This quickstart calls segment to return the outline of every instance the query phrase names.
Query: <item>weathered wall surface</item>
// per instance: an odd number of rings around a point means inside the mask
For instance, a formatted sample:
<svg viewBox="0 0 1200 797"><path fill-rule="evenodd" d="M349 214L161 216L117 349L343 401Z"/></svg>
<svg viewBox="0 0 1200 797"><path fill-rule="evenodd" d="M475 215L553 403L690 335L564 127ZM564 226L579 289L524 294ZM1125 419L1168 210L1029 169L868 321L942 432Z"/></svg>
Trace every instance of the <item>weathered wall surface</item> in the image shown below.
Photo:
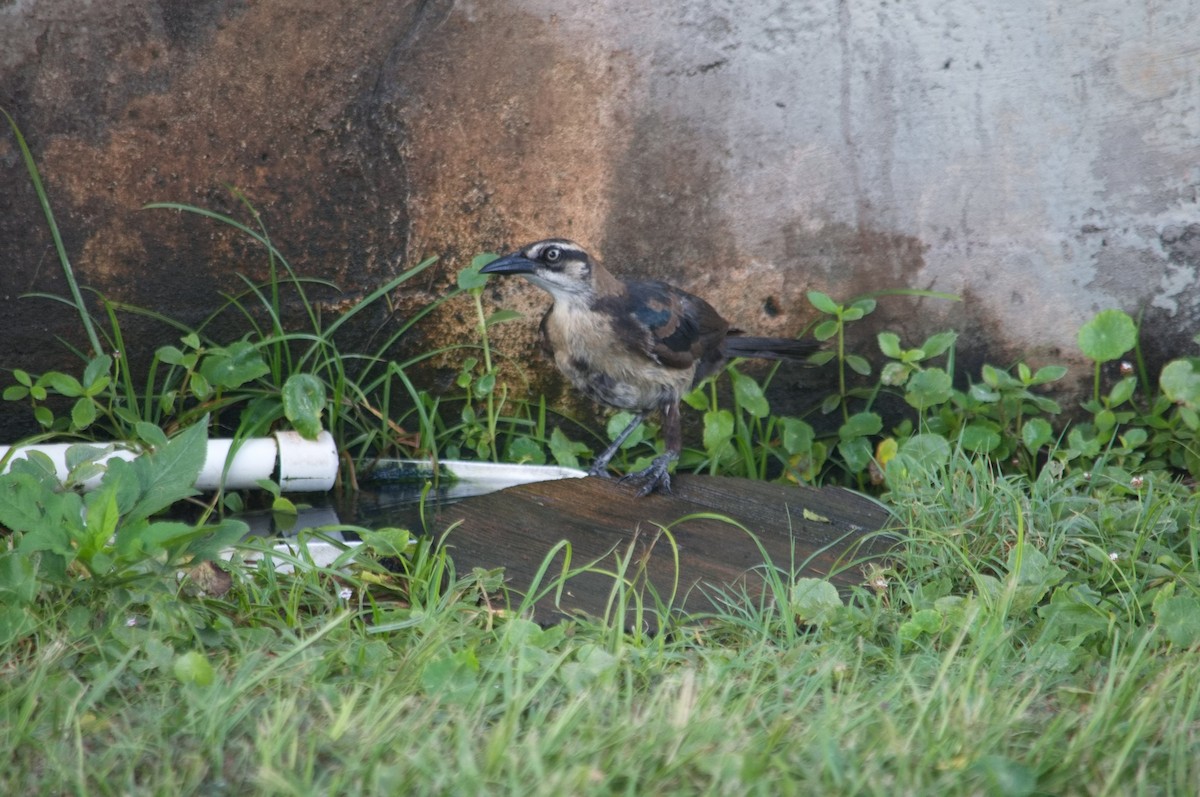
<svg viewBox="0 0 1200 797"><path fill-rule="evenodd" d="M81 279L107 294L193 320L204 316L236 270L261 277L262 259L210 224L137 209L146 201L173 200L229 210L228 182L247 192L299 272L330 277L351 290L367 288L428 254L443 255L439 270L401 300L428 302L473 253L557 234L592 246L616 271L669 278L704 295L743 327L786 334L811 320L802 293L812 286L842 297L888 288L923 288L959 294L963 302L885 300L879 320L913 340L951 325L963 332L964 361L1070 361L1077 327L1101 307L1144 310L1153 347L1168 355L1186 351L1200 316L1200 6L1186 0L1133 4L971 0L809 4L746 0L702 0L665 4L509 0L331 3L309 0L158 2L150 0L20 0L0 6L0 103L18 118L35 150ZM57 333L75 328L17 293L63 290L49 240L11 138L0 139L0 299L7 324L0 366L38 368ZM505 302L534 309L543 298L517 283L499 288ZM532 328L514 329L505 346L530 346ZM455 335L449 313L429 334Z"/></svg>

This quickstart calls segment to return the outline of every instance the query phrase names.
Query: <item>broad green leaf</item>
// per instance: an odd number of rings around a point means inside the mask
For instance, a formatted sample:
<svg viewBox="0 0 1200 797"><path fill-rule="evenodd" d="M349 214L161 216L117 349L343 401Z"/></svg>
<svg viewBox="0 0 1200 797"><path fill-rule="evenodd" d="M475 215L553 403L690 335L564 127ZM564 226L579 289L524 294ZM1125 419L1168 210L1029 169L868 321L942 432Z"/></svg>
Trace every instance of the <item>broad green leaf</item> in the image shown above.
<svg viewBox="0 0 1200 797"><path fill-rule="evenodd" d="M835 586L826 580L813 578L799 578L791 589L791 606L800 621L808 623L817 624L826 619L830 613L842 608L843 604Z"/></svg>
<svg viewBox="0 0 1200 797"><path fill-rule="evenodd" d="M150 522L140 521L135 523L124 524L117 536L117 554L127 560L132 561L146 555L153 555L169 547L176 546L193 538L199 537L209 533L206 526L194 526L188 523L176 521L162 521Z"/></svg>
<svg viewBox="0 0 1200 797"><path fill-rule="evenodd" d="M695 410L703 411L709 408L709 395L707 391L706 386L702 384L685 394L682 398L683 403Z"/></svg>
<svg viewBox="0 0 1200 797"><path fill-rule="evenodd" d="M98 395L108 388L111 383L111 378L107 375L102 375L93 382L85 385L85 396L89 397L93 397Z"/></svg>
<svg viewBox="0 0 1200 797"><path fill-rule="evenodd" d="M1094 457L1100 453L1101 442L1095 437L1094 431L1085 432L1081 427L1077 426L1070 429L1067 437L1068 447L1072 456Z"/></svg>
<svg viewBox="0 0 1200 797"><path fill-rule="evenodd" d="M205 356L199 368L199 372L211 386L226 388L236 388L255 379L265 376L271 371L257 347L246 341L239 341L225 348L215 349Z"/></svg>
<svg viewBox="0 0 1200 797"><path fill-rule="evenodd" d="M186 684L194 684L198 686L209 686L214 681L214 671L212 665L204 655L197 651L190 651L175 658L173 668L174 677L180 682Z"/></svg>
<svg viewBox="0 0 1200 797"><path fill-rule="evenodd" d="M416 541L408 529L392 528L373 529L360 532L364 545L376 556L390 556L399 557L411 555L416 546Z"/></svg>
<svg viewBox="0 0 1200 797"><path fill-rule="evenodd" d="M769 404L763 393L761 386L754 379L731 368L729 372L732 382L735 396L742 409L755 418L762 418L767 416L770 411Z"/></svg>
<svg viewBox="0 0 1200 797"><path fill-rule="evenodd" d="M1128 401L1132 396L1136 388L1138 381L1136 377L1130 376L1117 382L1110 391L1108 397L1108 403L1109 407L1116 407Z"/></svg>
<svg viewBox="0 0 1200 797"><path fill-rule="evenodd" d="M496 379L496 375L493 371L482 375L477 381L475 385L475 391L478 396L485 397L491 394L495 387Z"/></svg>
<svg viewBox="0 0 1200 797"><path fill-rule="evenodd" d="M907 380L912 369L910 366L900 362L888 362L884 366L881 372L880 381L885 385L896 387L904 385Z"/></svg>
<svg viewBox="0 0 1200 797"><path fill-rule="evenodd" d="M1023 387L1024 383L1007 372L988 364L982 365L981 374L983 379L986 384L998 390L1015 389Z"/></svg>
<svg viewBox="0 0 1200 797"><path fill-rule="evenodd" d="M950 443L941 435L932 433L920 433L913 436L904 441L898 450L927 469L943 466L949 459L951 450Z"/></svg>
<svg viewBox="0 0 1200 797"><path fill-rule="evenodd" d="M822 292L814 290L806 291L806 296L808 300L815 308L821 312L832 315L836 314L840 308L838 304L826 294Z"/></svg>
<svg viewBox="0 0 1200 797"><path fill-rule="evenodd" d="M1021 430L1022 442L1031 453L1036 453L1041 447L1050 443L1053 439L1053 430L1049 422L1041 418L1029 418L1023 425Z"/></svg>
<svg viewBox="0 0 1200 797"><path fill-rule="evenodd" d="M868 439L864 437L859 437L838 442L837 451L850 471L856 473L863 471L868 467L872 459L873 453Z"/></svg>
<svg viewBox="0 0 1200 797"><path fill-rule="evenodd" d="M488 317L485 322L485 326L490 327L494 325L522 318L522 314L514 310L508 309L502 309L497 311Z"/></svg>
<svg viewBox="0 0 1200 797"><path fill-rule="evenodd" d="M1190 595L1169 597L1160 606L1156 600L1154 610L1158 629L1162 632L1173 645L1182 648L1190 648L1200 640L1200 601Z"/></svg>
<svg viewBox="0 0 1200 797"><path fill-rule="evenodd" d="M505 457L506 461L518 464L534 464L538 465L545 464L545 454L540 444L528 437L520 436L511 439L505 451Z"/></svg>
<svg viewBox="0 0 1200 797"><path fill-rule="evenodd" d="M905 642L914 642L923 636L931 636L937 634L942 627L943 617L942 613L936 609L922 609L914 613L911 618L900 625L898 631L899 638Z"/></svg>
<svg viewBox="0 0 1200 797"><path fill-rule="evenodd" d="M1047 628L1043 635L1048 640L1052 639L1070 648L1078 647L1087 637L1108 632L1110 621L1108 611L1098 605L1101 597L1093 589L1085 584L1055 587L1048 603L1038 608L1036 613L1047 621Z"/></svg>
<svg viewBox="0 0 1200 797"><path fill-rule="evenodd" d="M66 451L64 457L68 472L73 472L83 464L94 462L106 453L106 447L98 445L78 444L69 447Z"/></svg>
<svg viewBox="0 0 1200 797"><path fill-rule="evenodd" d="M895 359L899 359L902 355L899 335L891 332L882 332L877 335L878 344L882 353L886 356Z"/></svg>
<svg viewBox="0 0 1200 797"><path fill-rule="evenodd" d="M1135 449L1144 445L1148 438L1148 432L1141 428L1131 428L1123 434L1119 438L1123 446L1128 449Z"/></svg>
<svg viewBox="0 0 1200 797"><path fill-rule="evenodd" d="M135 424L134 428L138 439L153 447L157 448L166 445L168 438L161 428L154 424L144 421L140 421Z"/></svg>
<svg viewBox="0 0 1200 797"><path fill-rule="evenodd" d="M162 362L167 364L188 367L195 364L193 359L190 363L185 363L185 356L183 352L175 346L170 345L166 345L157 349L155 353L157 358Z"/></svg>
<svg viewBox="0 0 1200 797"><path fill-rule="evenodd" d="M71 416L73 429L78 430L88 429L96 418L96 406L93 400L87 397L82 397L77 399L72 408Z"/></svg>
<svg viewBox="0 0 1200 797"><path fill-rule="evenodd" d="M475 256L468 267L461 270L457 276L457 283L459 288L465 291L482 288L486 283L489 275L480 273L480 269L498 258L496 254L486 253Z"/></svg>
<svg viewBox="0 0 1200 797"><path fill-rule="evenodd" d="M1172 402L1194 409L1200 409L1200 372L1195 361L1188 359L1179 359L1169 362L1163 369L1160 376L1160 386L1163 392Z"/></svg>
<svg viewBox="0 0 1200 797"><path fill-rule="evenodd" d="M14 642L23 638L32 632L38 625L30 611L25 606L17 605L7 605L0 601L0 643L0 647L7 649Z"/></svg>
<svg viewBox="0 0 1200 797"><path fill-rule="evenodd" d="M812 426L803 420L790 417L785 417L780 420L782 428L782 441L784 449L788 454L804 453L810 449L813 443L815 434Z"/></svg>
<svg viewBox="0 0 1200 797"><path fill-rule="evenodd" d="M576 468L580 467L578 456L589 452L588 446L581 442L570 440L559 427L555 427L550 435L549 446L551 453L558 465L565 467Z"/></svg>
<svg viewBox="0 0 1200 797"><path fill-rule="evenodd" d="M188 387L191 392L197 399L206 400L212 396L213 390L212 386L204 375L198 371L193 371L190 376L188 383Z"/></svg>
<svg viewBox="0 0 1200 797"><path fill-rule="evenodd" d="M137 478L140 489L135 504L125 512L127 523L149 517L176 502L195 494L194 485L206 458L206 422L198 422L185 430L162 447L129 463ZM123 468L115 461L109 465L101 486L112 484L120 496L121 486L115 483L127 477Z"/></svg>
<svg viewBox="0 0 1200 797"><path fill-rule="evenodd" d="M962 446L967 450L978 453L988 453L1000 445L1001 438L993 423L982 421L975 421L962 428L961 437Z"/></svg>
<svg viewBox="0 0 1200 797"><path fill-rule="evenodd" d="M79 381L72 376L59 372L50 372L43 375L40 381L48 387L61 395L72 398L82 396L84 392L82 386Z"/></svg>
<svg viewBox="0 0 1200 797"><path fill-rule="evenodd" d="M734 420L732 413L727 410L707 411L704 416L703 442L705 450L710 457L718 457L733 436Z"/></svg>
<svg viewBox="0 0 1200 797"><path fill-rule="evenodd" d="M870 375L872 369L869 362L863 357L853 354L848 354L845 358L846 363L852 370L861 375L865 376Z"/></svg>
<svg viewBox="0 0 1200 797"><path fill-rule="evenodd" d="M445 704L463 703L469 700L477 693L480 669L480 664L477 656L473 649L468 647L454 652L445 651L441 657L430 660L422 669L419 679L420 686L426 694Z"/></svg>
<svg viewBox="0 0 1200 797"><path fill-rule="evenodd" d="M96 395L95 385L100 384L107 385L109 381L109 375L113 360L109 355L99 355L88 362L83 375L83 386L88 395Z"/></svg>
<svg viewBox="0 0 1200 797"><path fill-rule="evenodd" d="M22 553L11 551L0 553L0 605L27 605L33 603L38 593L38 581L36 577L36 569L33 558Z"/></svg>
<svg viewBox="0 0 1200 797"><path fill-rule="evenodd" d="M1047 589L1060 583L1067 576L1067 571L1054 565L1044 553L1029 543L1024 543L1019 547L1013 547L1009 552L1007 563L1008 570L1015 575L1019 584L1041 586Z"/></svg>
<svg viewBox="0 0 1200 797"><path fill-rule="evenodd" d="M86 512L86 525L89 535L99 540L99 544L103 545L115 532L120 518L116 493L112 488L103 490L98 490L88 494L85 500Z"/></svg>
<svg viewBox="0 0 1200 797"><path fill-rule="evenodd" d="M836 320L828 319L817 324L813 330L813 335L816 340L823 341L830 339L837 334L839 328L839 324Z"/></svg>
<svg viewBox="0 0 1200 797"><path fill-rule="evenodd" d="M44 406L35 407L33 413L35 419L41 427L48 429L53 426L54 420L53 412L48 407Z"/></svg>
<svg viewBox="0 0 1200 797"><path fill-rule="evenodd" d="M1038 369L1034 374L1030 382L1030 386L1041 385L1060 380L1069 371L1065 366L1049 365Z"/></svg>
<svg viewBox="0 0 1200 797"><path fill-rule="evenodd" d="M857 313L857 317L861 317L872 313L877 305L876 299L867 298L855 300L849 307ZM849 318L849 314L845 317Z"/></svg>
<svg viewBox="0 0 1200 797"><path fill-rule="evenodd" d="M230 518L226 518L218 522L200 527L202 533L190 538L184 552L194 562L213 560L217 558L221 551L244 539L249 532L249 526L243 521Z"/></svg>
<svg viewBox="0 0 1200 797"><path fill-rule="evenodd" d="M957 337L957 333L952 331L945 332L934 334L925 341L920 348L925 352L925 359L939 356L947 351L956 341Z"/></svg>
<svg viewBox="0 0 1200 797"><path fill-rule="evenodd" d="M558 676L570 693L579 694L589 689L594 689L598 680L617 670L618 658L599 645L584 642L578 647L572 661L562 664L558 669Z"/></svg>
<svg viewBox="0 0 1200 797"><path fill-rule="evenodd" d="M848 440L876 434L882 429L882 417L873 412L861 412L853 415L839 428L838 435L841 440Z"/></svg>
<svg viewBox="0 0 1200 797"><path fill-rule="evenodd" d="M940 368L930 368L912 375L908 381L904 399L909 405L920 411L944 403L950 399L952 388L952 380L949 374Z"/></svg>
<svg viewBox="0 0 1200 797"><path fill-rule="evenodd" d="M1100 312L1080 329L1077 336L1078 345L1086 357L1094 361L1102 363L1117 359L1133 348L1137 341L1137 330L1133 319L1123 311L1115 309L1108 309Z"/></svg>
<svg viewBox="0 0 1200 797"><path fill-rule="evenodd" d="M609 440L615 440L634 418L634 414L627 411L621 411L610 417L606 427L606 432ZM630 434L621 447L622 450L630 448L642 441L645 437L645 424L640 424Z"/></svg>
<svg viewBox="0 0 1200 797"><path fill-rule="evenodd" d="M40 452L30 452L29 458L13 461L9 472L0 476L0 525L10 530L24 533L18 547L24 551L46 550L73 556L74 550L71 544L72 534L81 530L82 516L82 499L75 492L58 492L59 485L51 463L49 475L44 472L45 465L33 463L33 454L45 455Z"/></svg>
<svg viewBox="0 0 1200 797"><path fill-rule="evenodd" d="M321 416L326 407L326 396L324 383L316 377L310 374L301 373L290 376L285 383L282 392L282 400L285 417L304 438L311 440L318 436L322 428Z"/></svg>

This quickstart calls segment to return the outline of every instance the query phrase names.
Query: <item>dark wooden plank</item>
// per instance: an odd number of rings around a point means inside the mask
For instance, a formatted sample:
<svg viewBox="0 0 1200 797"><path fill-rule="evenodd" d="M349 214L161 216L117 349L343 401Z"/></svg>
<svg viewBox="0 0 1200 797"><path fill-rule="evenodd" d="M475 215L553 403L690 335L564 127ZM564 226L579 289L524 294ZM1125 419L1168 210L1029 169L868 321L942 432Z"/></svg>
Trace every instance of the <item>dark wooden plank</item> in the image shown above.
<svg viewBox="0 0 1200 797"><path fill-rule="evenodd" d="M563 540L569 543L572 569L594 562L607 573L585 571L570 578L560 596L548 595L536 603L535 618L544 623L578 612L604 617L611 598L619 559L632 553L632 563L625 571L652 604L647 582L663 601L688 613L712 611L715 591L745 591L755 600L762 594L764 561L789 575L827 577L840 588L863 582L862 569L849 561L882 554L894 540L873 534L887 522L888 512L866 497L838 488L816 489L729 478L682 475L673 478L673 494L635 498L631 486L600 478L558 480L519 486L455 503L437 513L437 528L453 527L445 541L460 572L473 568L504 568L508 588L525 595L548 553ZM565 556L560 552L547 576L551 579L561 573Z"/></svg>

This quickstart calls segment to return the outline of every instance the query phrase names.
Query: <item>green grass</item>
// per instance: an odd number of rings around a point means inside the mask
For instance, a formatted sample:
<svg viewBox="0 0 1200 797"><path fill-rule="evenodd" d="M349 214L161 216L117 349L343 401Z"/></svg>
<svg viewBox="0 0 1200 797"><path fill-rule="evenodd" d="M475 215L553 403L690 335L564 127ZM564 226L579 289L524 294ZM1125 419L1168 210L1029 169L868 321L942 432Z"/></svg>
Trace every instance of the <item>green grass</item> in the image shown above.
<svg viewBox="0 0 1200 797"><path fill-rule="evenodd" d="M705 621L671 616L658 636L625 632L599 622L576 621L544 629L500 607L493 574L460 574L428 545L407 549L405 578L388 576L367 552L344 572L302 568L294 575L235 564L233 587L220 598L196 596L184 585L58 590L42 595L36 629L0 652L0 793L203 794L519 793L524 794L1195 794L1200 777L1200 669L1194 664L1200 633L1200 567L1194 523L1198 500L1176 484L1149 480L1133 493L1075 478L997 476L986 462L955 455L948 466L895 492L889 500L910 537L891 568L870 573L877 582L844 601L781 582L774 606L721 609ZM213 669L182 666L191 650ZM402 536L374 540L379 555Z"/></svg>

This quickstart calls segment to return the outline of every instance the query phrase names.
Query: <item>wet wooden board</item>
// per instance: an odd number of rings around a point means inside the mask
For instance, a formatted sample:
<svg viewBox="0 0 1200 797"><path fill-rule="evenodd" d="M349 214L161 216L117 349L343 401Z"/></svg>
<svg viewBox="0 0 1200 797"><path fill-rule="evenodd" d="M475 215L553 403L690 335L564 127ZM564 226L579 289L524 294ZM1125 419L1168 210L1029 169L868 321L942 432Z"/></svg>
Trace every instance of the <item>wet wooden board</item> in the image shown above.
<svg viewBox="0 0 1200 797"><path fill-rule="evenodd" d="M862 561L882 555L896 539L876 533L887 523L888 512L870 499L840 488L816 489L746 480L683 474L673 477L673 494L636 498L632 486L601 478L569 479L517 486L454 504L437 513L436 526L442 530L452 526L444 541L460 574L473 568L504 568L507 587L518 596L527 594L548 553L565 540L569 545L572 570L594 563L601 572L581 572L571 577L562 590L542 596L536 603L535 619L546 624L580 612L601 618L610 614L616 573L622 560L629 562L622 570L652 608L655 594L674 609L693 614L711 612L718 593L761 599L765 560L790 577L825 577L843 589L863 582ZM547 587L562 572L566 553L560 549L540 586Z"/></svg>

